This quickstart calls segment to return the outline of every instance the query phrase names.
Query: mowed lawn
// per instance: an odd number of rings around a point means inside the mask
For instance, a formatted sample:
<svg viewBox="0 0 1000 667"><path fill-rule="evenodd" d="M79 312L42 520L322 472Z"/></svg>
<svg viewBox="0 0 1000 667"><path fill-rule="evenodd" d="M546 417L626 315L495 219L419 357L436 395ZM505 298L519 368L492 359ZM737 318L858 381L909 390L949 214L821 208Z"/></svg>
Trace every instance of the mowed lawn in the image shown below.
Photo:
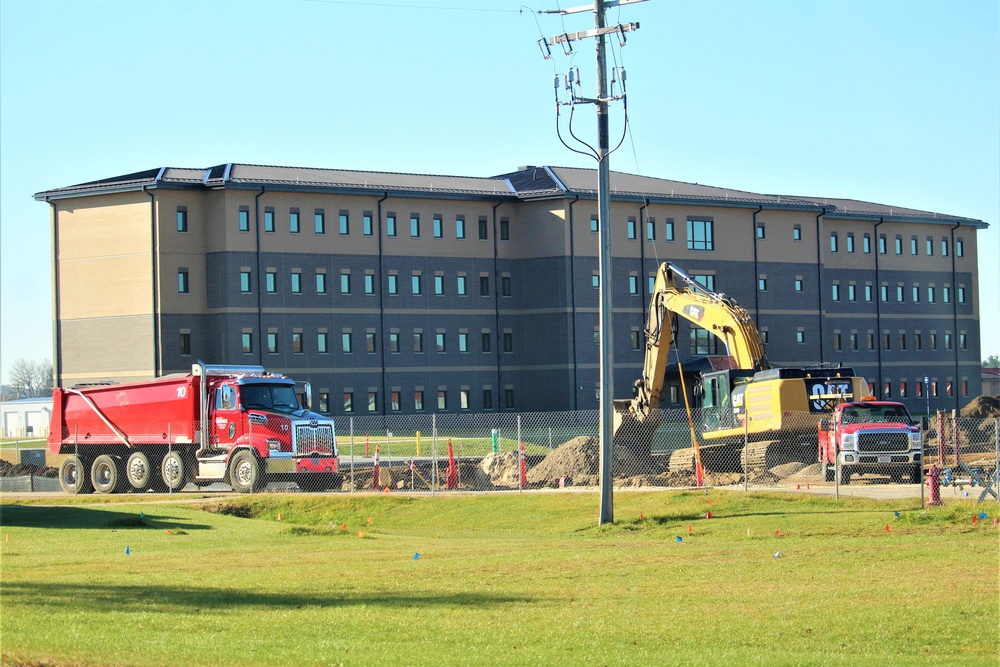
<svg viewBox="0 0 1000 667"><path fill-rule="evenodd" d="M998 505L955 500L940 508L901 509L888 501L712 491L616 492L614 525L598 527L598 495L574 492L414 497L395 495L276 495L160 503L132 497L7 501L0 506L3 665L66 665L816 665L998 664L1000 531L993 524Z"/></svg>

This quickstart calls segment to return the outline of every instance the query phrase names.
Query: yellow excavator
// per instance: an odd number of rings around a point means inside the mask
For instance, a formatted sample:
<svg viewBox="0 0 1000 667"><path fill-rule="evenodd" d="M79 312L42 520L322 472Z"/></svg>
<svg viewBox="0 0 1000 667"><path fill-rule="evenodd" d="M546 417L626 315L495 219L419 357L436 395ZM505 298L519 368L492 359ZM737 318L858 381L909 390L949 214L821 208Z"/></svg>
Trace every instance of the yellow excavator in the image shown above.
<svg viewBox="0 0 1000 667"><path fill-rule="evenodd" d="M729 296L709 290L671 263L662 263L656 275L647 321L645 362L642 376L635 382L632 400L616 401L616 445L634 451L652 442L652 435L661 420L660 406L670 352L677 330L677 317L682 317L720 339L727 354L713 365L720 369L702 373L693 391L701 400L700 420L701 462L707 469L721 472L741 470L745 462L752 467L772 467L784 459L808 461L815 460L817 421L840 401L869 394L867 380L855 376L853 369L826 365L791 368L773 368L768 361L761 336L750 314ZM694 448L679 450L671 457L671 470L694 469Z"/></svg>

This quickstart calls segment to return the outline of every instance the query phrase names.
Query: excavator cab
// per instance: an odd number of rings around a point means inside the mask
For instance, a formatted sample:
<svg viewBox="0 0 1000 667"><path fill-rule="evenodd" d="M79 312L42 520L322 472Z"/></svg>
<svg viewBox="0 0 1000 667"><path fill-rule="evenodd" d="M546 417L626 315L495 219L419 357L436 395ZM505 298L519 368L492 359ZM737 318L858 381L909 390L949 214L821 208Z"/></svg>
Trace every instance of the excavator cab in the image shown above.
<svg viewBox="0 0 1000 667"><path fill-rule="evenodd" d="M743 393L737 386L753 375L753 371L746 371L730 369L703 374L701 387L702 393L703 423L706 431L712 431L739 427L741 423L741 416L744 412Z"/></svg>

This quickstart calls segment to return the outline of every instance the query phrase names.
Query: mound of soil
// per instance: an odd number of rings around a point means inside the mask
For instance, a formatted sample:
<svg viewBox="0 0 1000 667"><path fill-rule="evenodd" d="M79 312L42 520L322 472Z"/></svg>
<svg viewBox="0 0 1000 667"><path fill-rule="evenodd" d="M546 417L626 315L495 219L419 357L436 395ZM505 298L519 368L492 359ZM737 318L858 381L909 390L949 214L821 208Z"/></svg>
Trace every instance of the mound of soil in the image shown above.
<svg viewBox="0 0 1000 667"><path fill-rule="evenodd" d="M808 466L804 463L798 462L790 462L785 464L779 465L771 468L770 472L778 478L783 478L795 475Z"/></svg>
<svg viewBox="0 0 1000 667"><path fill-rule="evenodd" d="M58 478L58 469L44 466L38 466L31 464L12 464L4 460L0 459L0 477L24 477L31 476L53 478Z"/></svg>
<svg viewBox="0 0 1000 667"><path fill-rule="evenodd" d="M595 476L599 474L600 456L600 450L597 437L582 436L572 439L560 445L548 455L536 466L527 472L527 479L530 484L550 485L564 476L574 483L580 485L579 479L583 476Z"/></svg>
<svg viewBox="0 0 1000 667"><path fill-rule="evenodd" d="M983 395L975 398L966 407L961 410L961 417L968 419L1000 419L1000 395L992 396Z"/></svg>

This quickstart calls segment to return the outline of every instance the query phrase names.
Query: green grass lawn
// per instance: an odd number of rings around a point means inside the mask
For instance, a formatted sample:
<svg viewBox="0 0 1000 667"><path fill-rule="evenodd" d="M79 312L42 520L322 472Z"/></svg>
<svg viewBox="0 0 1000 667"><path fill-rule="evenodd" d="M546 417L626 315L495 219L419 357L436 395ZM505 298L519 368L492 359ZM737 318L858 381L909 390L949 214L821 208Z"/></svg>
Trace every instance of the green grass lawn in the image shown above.
<svg viewBox="0 0 1000 667"><path fill-rule="evenodd" d="M615 494L616 525L597 527L597 494L577 492L421 497L394 495L273 495L165 504L90 497L0 504L3 664L48 665L546 665L622 665L703 664L816 665L997 664L998 656L998 507L962 500L937 508L901 510L890 502L771 494L671 491ZM988 517L973 524L971 518L983 510Z"/></svg>

